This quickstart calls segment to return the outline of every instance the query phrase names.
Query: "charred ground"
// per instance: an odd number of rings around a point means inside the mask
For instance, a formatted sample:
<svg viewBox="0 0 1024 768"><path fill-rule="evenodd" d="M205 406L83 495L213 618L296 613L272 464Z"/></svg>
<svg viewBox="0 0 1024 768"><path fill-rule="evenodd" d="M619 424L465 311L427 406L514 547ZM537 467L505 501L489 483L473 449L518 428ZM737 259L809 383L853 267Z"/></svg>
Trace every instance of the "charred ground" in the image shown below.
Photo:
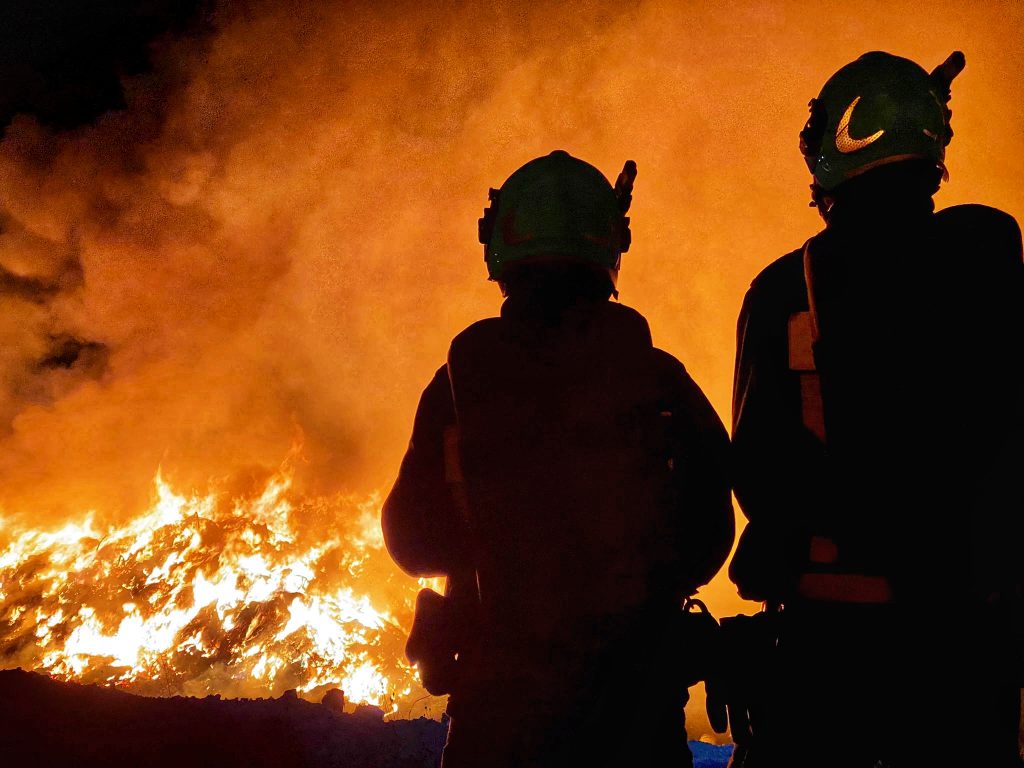
<svg viewBox="0 0 1024 768"><path fill-rule="evenodd" d="M317 704L287 695L279 699L149 698L97 686L64 683L18 669L0 671L0 743L4 744L5 765L23 768L58 766L94 767L147 765L151 768L179 768L184 765L229 768L434 768L439 762L447 725L430 719L384 721L381 709L361 706L347 713L328 703ZM730 748L691 742L695 768L720 768L727 763Z"/></svg>
<svg viewBox="0 0 1024 768"><path fill-rule="evenodd" d="M204 698L147 698L96 686L68 684L20 670L0 671L0 734L9 766L121 766L146 765L152 768L191 766L299 768L341 766L348 768L425 768L436 765L445 736L445 725L427 718L384 722L381 710L367 706L348 713L297 698L223 700L215 695Z"/></svg>

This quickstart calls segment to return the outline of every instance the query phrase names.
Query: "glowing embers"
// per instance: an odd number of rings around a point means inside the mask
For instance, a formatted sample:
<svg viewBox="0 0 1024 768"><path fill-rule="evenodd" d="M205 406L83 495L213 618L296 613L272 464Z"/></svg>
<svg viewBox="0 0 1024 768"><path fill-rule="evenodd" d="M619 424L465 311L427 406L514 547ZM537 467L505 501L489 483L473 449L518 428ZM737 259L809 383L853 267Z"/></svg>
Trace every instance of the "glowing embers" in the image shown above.
<svg viewBox="0 0 1024 768"><path fill-rule="evenodd" d="M400 704L421 692L403 654L405 632L384 605L394 606L404 620L416 591L415 582L392 582L393 568L384 550L377 520L378 496L358 501L342 497L306 500L294 498L290 471L286 468L266 482L251 499L226 500L216 495L187 497L176 494L158 473L155 482L155 502L145 513L125 524L99 530L94 514L54 532L0 530L0 666L33 668L61 678L122 685L142 693L243 696L278 695L288 687L311 693L320 687L341 687L351 703L373 703L397 713Z"/></svg>

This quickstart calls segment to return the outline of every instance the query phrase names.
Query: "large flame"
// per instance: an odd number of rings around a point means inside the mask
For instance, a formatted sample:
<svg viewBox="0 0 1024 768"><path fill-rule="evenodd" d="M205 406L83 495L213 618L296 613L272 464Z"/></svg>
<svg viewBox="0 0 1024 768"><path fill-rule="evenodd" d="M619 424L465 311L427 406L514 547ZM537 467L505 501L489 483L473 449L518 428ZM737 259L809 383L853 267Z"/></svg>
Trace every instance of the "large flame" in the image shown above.
<svg viewBox="0 0 1024 768"><path fill-rule="evenodd" d="M2 530L6 541L0 556L0 646L8 659L57 677L120 685L147 693L264 694L294 688L307 693L338 685L352 702L372 703L393 713L423 694L402 654L410 601L401 599L375 605L371 595L388 564L379 527L379 494L360 500L342 497L297 501L292 496L292 470L290 461L248 498L226 499L216 494L180 496L157 473L153 506L126 524L99 529L91 513L56 530Z"/></svg>

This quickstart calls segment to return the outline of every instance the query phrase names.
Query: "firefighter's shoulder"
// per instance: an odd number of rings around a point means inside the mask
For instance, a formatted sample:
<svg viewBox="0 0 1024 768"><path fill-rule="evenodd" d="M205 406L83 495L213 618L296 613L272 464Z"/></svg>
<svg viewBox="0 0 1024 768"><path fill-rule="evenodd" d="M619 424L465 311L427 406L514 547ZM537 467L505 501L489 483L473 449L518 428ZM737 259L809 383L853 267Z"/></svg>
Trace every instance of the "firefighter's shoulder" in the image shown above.
<svg viewBox="0 0 1024 768"><path fill-rule="evenodd" d="M448 357L448 366L467 358L477 358L482 355L487 357L491 348L502 335L503 324L500 317L490 317L476 321L455 336L450 345Z"/></svg>
<svg viewBox="0 0 1024 768"><path fill-rule="evenodd" d="M489 317L474 322L456 335L452 341L452 346L460 345L473 342L481 337L486 337L497 332L502 324L501 318L497 317Z"/></svg>
<svg viewBox="0 0 1024 768"><path fill-rule="evenodd" d="M652 336L647 319L638 311L626 305L610 301L601 305L602 316L606 318L615 327L617 334L637 347L645 349L653 346Z"/></svg>
<svg viewBox="0 0 1024 768"><path fill-rule="evenodd" d="M724 442L728 441L726 430L717 413L698 383L693 379L682 361L670 353L654 346L651 351L662 393L665 395L664 403L673 416L677 429L685 423L707 434L712 434Z"/></svg>
<svg viewBox="0 0 1024 768"><path fill-rule="evenodd" d="M935 218L940 230L944 242L962 243L966 246L972 246L971 251L983 250L993 254L1004 253L1016 261L1021 261L1022 241L1020 226L1013 216L999 209L979 204L963 204L946 208L936 213Z"/></svg>
<svg viewBox="0 0 1024 768"><path fill-rule="evenodd" d="M784 301L787 297L806 300L806 286L803 268L803 247L788 253L769 264L753 279L747 292L746 303L758 301Z"/></svg>

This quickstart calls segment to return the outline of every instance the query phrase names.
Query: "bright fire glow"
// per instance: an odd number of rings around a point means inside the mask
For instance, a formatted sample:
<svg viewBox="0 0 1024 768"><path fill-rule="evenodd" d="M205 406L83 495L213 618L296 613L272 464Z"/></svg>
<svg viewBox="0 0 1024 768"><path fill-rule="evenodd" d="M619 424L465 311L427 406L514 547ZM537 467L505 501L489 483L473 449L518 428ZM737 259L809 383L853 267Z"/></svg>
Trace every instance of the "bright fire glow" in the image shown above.
<svg viewBox="0 0 1024 768"><path fill-rule="evenodd" d="M398 618L371 598L373 584L382 581L381 570L390 567L378 524L379 495L358 502L343 497L300 502L291 497L292 475L287 465L249 499L178 495L157 473L154 502L146 512L123 525L98 531L92 514L52 532L3 530L5 544L0 551L0 645L6 666L20 665L60 678L119 685L144 693L176 694L274 695L292 687L314 698L320 688L341 687L349 702L377 704L393 714L403 714L401 706L423 696L412 669L402 662L405 630ZM400 580L404 593L377 602L400 607L406 622L416 583Z"/></svg>

